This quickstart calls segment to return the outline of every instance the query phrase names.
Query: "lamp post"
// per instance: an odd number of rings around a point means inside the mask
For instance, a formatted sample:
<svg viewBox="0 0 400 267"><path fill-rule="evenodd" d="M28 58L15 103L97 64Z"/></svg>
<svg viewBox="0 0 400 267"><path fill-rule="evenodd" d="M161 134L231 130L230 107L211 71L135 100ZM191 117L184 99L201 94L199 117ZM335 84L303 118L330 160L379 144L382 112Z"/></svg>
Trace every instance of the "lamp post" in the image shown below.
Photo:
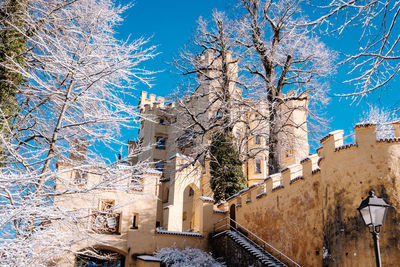
<svg viewBox="0 0 400 267"><path fill-rule="evenodd" d="M366 199L362 201L358 209L363 220L366 226L368 226L373 236L375 250L376 260L376 267L382 267L381 262L379 244L379 233L381 227L384 223L387 211L390 206L386 201L381 198L375 196L373 190L369 191L369 195Z"/></svg>

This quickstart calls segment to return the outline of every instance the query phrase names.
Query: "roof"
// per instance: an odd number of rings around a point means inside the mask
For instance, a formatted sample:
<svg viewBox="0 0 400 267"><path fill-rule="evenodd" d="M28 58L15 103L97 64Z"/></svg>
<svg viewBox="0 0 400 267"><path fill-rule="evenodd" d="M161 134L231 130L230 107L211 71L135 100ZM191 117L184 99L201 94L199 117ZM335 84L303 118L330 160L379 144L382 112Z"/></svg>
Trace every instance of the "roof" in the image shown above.
<svg viewBox="0 0 400 267"><path fill-rule="evenodd" d="M158 228L157 230L156 228L156 233L159 234L177 235L186 236L203 237L203 235L198 232L183 232L171 231L163 230Z"/></svg>
<svg viewBox="0 0 400 267"><path fill-rule="evenodd" d="M141 255L137 256L137 259L140 259L146 261L161 262L161 259L150 255Z"/></svg>

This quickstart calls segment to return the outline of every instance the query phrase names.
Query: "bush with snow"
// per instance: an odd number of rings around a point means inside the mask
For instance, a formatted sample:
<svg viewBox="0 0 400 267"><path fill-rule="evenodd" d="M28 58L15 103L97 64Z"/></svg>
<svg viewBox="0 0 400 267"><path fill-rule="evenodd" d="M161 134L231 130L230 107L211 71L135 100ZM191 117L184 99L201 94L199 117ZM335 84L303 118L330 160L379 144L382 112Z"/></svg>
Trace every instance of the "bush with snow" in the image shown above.
<svg viewBox="0 0 400 267"><path fill-rule="evenodd" d="M212 257L210 253L205 252L198 249L191 248L187 248L183 250L178 249L173 247L169 247L167 248L163 248L156 252L155 256L159 257L168 267L204 267L221 267L226 266L218 262Z"/></svg>

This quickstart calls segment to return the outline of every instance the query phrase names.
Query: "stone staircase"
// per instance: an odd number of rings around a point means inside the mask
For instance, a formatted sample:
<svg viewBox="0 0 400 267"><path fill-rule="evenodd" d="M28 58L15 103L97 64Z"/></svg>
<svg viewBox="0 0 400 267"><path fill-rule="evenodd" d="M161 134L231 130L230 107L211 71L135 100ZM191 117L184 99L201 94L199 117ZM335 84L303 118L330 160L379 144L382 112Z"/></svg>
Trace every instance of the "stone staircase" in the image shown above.
<svg viewBox="0 0 400 267"><path fill-rule="evenodd" d="M214 253L216 256L223 257L228 267L231 266L252 266L257 267L261 266L274 267L286 267L287 265L283 263L266 251L260 246L256 243L241 233L237 231L229 230L225 230L225 231L215 234L212 239L213 239L212 244L213 242Z"/></svg>
<svg viewBox="0 0 400 267"><path fill-rule="evenodd" d="M300 265L267 242L245 227L233 219L228 216L214 223L214 230L209 239L215 256L223 258L228 266L237 267L243 266L260 267L269 266L273 267L277 266L282 267L286 266L293 267L301 267Z"/></svg>
<svg viewBox="0 0 400 267"><path fill-rule="evenodd" d="M244 235L239 232L232 231L227 229L226 234L228 236L238 244L259 260L263 264L268 267L288 267L286 266L288 265L284 264L269 253L260 246L253 241L248 238Z"/></svg>

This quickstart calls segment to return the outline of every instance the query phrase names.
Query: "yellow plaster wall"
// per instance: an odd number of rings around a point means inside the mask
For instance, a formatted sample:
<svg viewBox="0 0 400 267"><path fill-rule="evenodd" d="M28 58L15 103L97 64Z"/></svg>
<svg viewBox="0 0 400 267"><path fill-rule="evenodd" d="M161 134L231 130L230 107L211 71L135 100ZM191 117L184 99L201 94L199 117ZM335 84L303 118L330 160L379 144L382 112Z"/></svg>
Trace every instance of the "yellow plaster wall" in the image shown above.
<svg viewBox="0 0 400 267"><path fill-rule="evenodd" d="M169 202L164 205L168 205L168 218L167 229L170 231L184 231L188 229L183 229L182 215L184 208L184 192L186 188L190 185L194 190L196 195L194 196L195 198L200 196L201 168L198 166L189 166L182 169L189 161L180 155L176 155L173 159L175 167L176 172L174 177L172 177L170 183L174 185L170 187L169 192L170 197ZM191 211L196 213L196 209ZM164 226L165 224L165 218L164 220ZM190 216L188 213L188 217Z"/></svg>
<svg viewBox="0 0 400 267"><path fill-rule="evenodd" d="M381 250L383 266L397 266L400 261L400 246L398 241L400 237L399 216L396 210L400 205L399 181L400 173L400 139L376 141L375 126L369 125L356 127L356 144L343 146L343 131L334 131L321 141L322 146L318 151L318 156L314 155L302 161L301 164L293 165L278 174L273 175L261 184L255 186L233 198L221 206L228 210L230 205L239 203L243 206L236 208L236 218L239 223L252 231L303 266L374 266L375 262L372 237L367 228L363 225L357 209L361 202L368 194L369 190L374 189L377 196L383 196L394 207L389 210L386 222L381 233ZM266 195L257 197L265 188ZM315 163L319 159L319 166Z"/></svg>
<svg viewBox="0 0 400 267"><path fill-rule="evenodd" d="M84 231L80 232L76 231L73 235L78 235L82 234L82 241L73 245L73 250L78 251L87 248L106 248L124 255L129 255L130 250L128 239L128 232L135 231L139 232L139 239L145 239L154 235L157 208L156 186L159 178L159 174L153 174L149 173L145 174L142 192L126 190L127 191L119 191L107 190L77 194L65 195L59 196L55 198L55 203L60 209L67 210L81 210L81 216L87 216L87 220L84 220L81 226ZM115 201L115 207L112 212L120 214L119 234L98 234L94 233L87 235L85 230L90 228L89 215L92 209L99 210L99 206L100 200L111 200ZM65 183L73 179L73 171L66 171L58 178L56 187L58 191L62 191ZM89 173L87 185L89 187L100 180L102 176L94 175ZM134 213L139 214L138 223L138 230L131 230ZM64 266L73 265L73 261L69 260ZM60 170L69 166L61 166L58 166ZM130 263L129 258L126 263ZM69 258L74 259L71 255ZM128 180L123 181L128 183Z"/></svg>
<svg viewBox="0 0 400 267"><path fill-rule="evenodd" d="M382 266L398 266L400 259L400 229L399 225L400 217L397 211L400 206L399 186L400 176L400 144L397 139L377 142L375 135L375 125L363 125L355 128L356 132L356 146L346 147L341 146L343 133L336 133L323 142L324 147L318 151L323 158L320 163L323 180L322 186L324 193L321 200L323 204L324 232L324 247L328 249L330 256L323 262L328 266L374 266L374 254L372 236L364 226L359 214L356 209L367 195L369 190L373 189L377 195L385 198L393 207L388 212L386 222L380 235L380 242L382 261Z"/></svg>

